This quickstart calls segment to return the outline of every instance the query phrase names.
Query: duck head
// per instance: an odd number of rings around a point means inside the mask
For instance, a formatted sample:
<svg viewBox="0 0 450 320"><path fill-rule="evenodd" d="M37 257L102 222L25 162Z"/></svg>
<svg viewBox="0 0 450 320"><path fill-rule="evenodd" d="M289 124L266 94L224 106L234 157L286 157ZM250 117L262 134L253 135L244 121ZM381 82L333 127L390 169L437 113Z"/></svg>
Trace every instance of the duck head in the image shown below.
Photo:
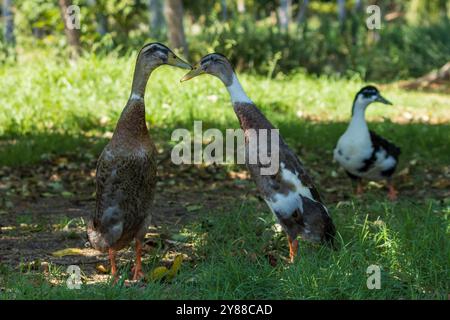
<svg viewBox="0 0 450 320"><path fill-rule="evenodd" d="M229 93L232 103L253 103L251 99L247 96L238 79L231 64L227 58L221 54L217 53L213 53L205 56L194 66L192 70L183 77L180 81L182 82L203 74L210 74L220 79L226 87Z"/></svg>
<svg viewBox="0 0 450 320"><path fill-rule="evenodd" d="M369 85L362 88L356 95L353 104L352 115L356 110L357 109L363 111L365 110L368 105L374 102L380 102L380 103L392 105L393 104L382 96L381 95L378 89L374 86Z"/></svg>
<svg viewBox="0 0 450 320"><path fill-rule="evenodd" d="M191 65L180 58L171 50L166 46L160 43L149 43L144 46L140 51L137 59L137 63L143 68L148 69L154 68L165 64L185 69L192 69Z"/></svg>
<svg viewBox="0 0 450 320"><path fill-rule="evenodd" d="M137 58L133 81L131 98L136 99L142 99L145 93L145 88L150 75L153 70L162 65L169 65L185 69L191 70L192 66L180 58L171 50L166 46L160 43L149 43L142 48L139 53Z"/></svg>
<svg viewBox="0 0 450 320"><path fill-rule="evenodd" d="M234 72L233 68L231 64L226 57L221 54L217 53L212 53L205 56L194 66L192 70L188 73L180 80L181 82L186 81L203 74L209 74L217 77L227 86L232 85Z"/></svg>

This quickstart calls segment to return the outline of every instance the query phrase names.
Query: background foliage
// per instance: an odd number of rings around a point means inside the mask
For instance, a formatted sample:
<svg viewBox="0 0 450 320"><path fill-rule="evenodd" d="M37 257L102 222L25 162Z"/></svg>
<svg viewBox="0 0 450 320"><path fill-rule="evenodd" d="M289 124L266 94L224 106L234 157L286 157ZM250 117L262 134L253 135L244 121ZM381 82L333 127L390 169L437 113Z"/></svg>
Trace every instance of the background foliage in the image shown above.
<svg viewBox="0 0 450 320"><path fill-rule="evenodd" d="M450 26L447 2L442 0L382 1L345 1L346 14L343 20L338 18L336 1L309 1L304 21L298 22L298 15L302 1L291 1L290 12L291 19L288 30L281 28L279 21L280 1L243 1L246 11L238 12L238 1L213 1L200 0L196 1L183 1L185 31L189 48L189 58L196 60L206 52L217 51L229 56L238 69L273 76L280 72L291 73L300 68L315 74L329 74L351 77L357 74L362 80L384 82L420 76L433 69L441 66L450 60L450 44L448 32ZM167 27L164 21L155 31L150 22L149 1L137 0L79 0L72 3L81 6L81 43L85 54L105 55L114 52L120 55L127 54L149 41L168 42L166 34ZM64 28L57 2L42 0L17 0L14 5L15 29L19 54L31 48L39 47L56 49L61 58L66 58ZM382 14L382 29L373 31L366 29L365 21L369 15L364 11L369 4L379 4ZM11 61L11 55L3 48L0 61L6 62Z"/></svg>

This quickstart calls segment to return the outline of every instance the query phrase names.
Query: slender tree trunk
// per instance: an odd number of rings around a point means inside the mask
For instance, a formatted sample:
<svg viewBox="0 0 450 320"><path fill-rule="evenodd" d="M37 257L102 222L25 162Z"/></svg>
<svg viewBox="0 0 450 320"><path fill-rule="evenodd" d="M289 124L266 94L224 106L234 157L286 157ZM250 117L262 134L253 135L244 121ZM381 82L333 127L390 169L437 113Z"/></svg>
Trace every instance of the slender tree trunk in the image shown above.
<svg viewBox="0 0 450 320"><path fill-rule="evenodd" d="M3 19L5 24L4 33L4 38L6 43L10 45L14 45L15 41L14 32L14 18L12 10L12 0L3 0L3 8L2 6Z"/></svg>
<svg viewBox="0 0 450 320"><path fill-rule="evenodd" d="M309 3L309 0L299 0L302 1L301 6L300 5L299 11L297 15L296 21L298 25L302 25L305 20L308 7Z"/></svg>
<svg viewBox="0 0 450 320"><path fill-rule="evenodd" d="M221 9L222 21L227 21L228 16L227 9L227 1L225 0L221 0Z"/></svg>
<svg viewBox="0 0 450 320"><path fill-rule="evenodd" d="M165 0L165 4L164 11L167 23L168 29L168 36L170 45L174 49L182 49L184 54L188 56L188 47L186 41L183 24L183 6L181 0Z"/></svg>
<svg viewBox="0 0 450 320"><path fill-rule="evenodd" d="M448 21L449 20L448 11L448 4L447 0L440 0L439 3L439 7L441 16L446 20Z"/></svg>
<svg viewBox="0 0 450 320"><path fill-rule="evenodd" d="M338 10L338 19L341 26L344 24L346 16L345 1L346 0L337 0Z"/></svg>
<svg viewBox="0 0 450 320"><path fill-rule="evenodd" d="M72 0L59 0L59 4L62 20L63 18L65 32L70 52L70 57L75 58L79 56L81 52L80 37L80 25L79 9L72 7Z"/></svg>
<svg viewBox="0 0 450 320"><path fill-rule="evenodd" d="M291 0L280 0L279 15L279 19L280 29L284 31L287 31L289 26L291 14Z"/></svg>
<svg viewBox="0 0 450 320"><path fill-rule="evenodd" d="M431 72L419 78L413 80L407 81L402 81L399 83L402 88L412 89L416 89L420 88L422 89L426 88L435 89L441 87L443 88L448 87L448 83L450 82L450 61L440 68L441 69L431 71Z"/></svg>
<svg viewBox="0 0 450 320"><path fill-rule="evenodd" d="M149 0L148 3L148 7L150 19L150 36L158 38L162 35L165 22L163 8L163 0Z"/></svg>

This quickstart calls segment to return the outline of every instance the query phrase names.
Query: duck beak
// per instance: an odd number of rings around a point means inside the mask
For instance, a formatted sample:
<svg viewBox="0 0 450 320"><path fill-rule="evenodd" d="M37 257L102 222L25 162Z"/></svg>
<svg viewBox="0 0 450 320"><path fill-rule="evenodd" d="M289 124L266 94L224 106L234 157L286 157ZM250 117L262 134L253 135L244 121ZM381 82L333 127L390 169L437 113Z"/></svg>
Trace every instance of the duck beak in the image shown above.
<svg viewBox="0 0 450 320"><path fill-rule="evenodd" d="M185 75L180 81L181 82L183 82L191 79L195 77L205 73L205 72L198 64L194 66L192 70Z"/></svg>
<svg viewBox="0 0 450 320"><path fill-rule="evenodd" d="M378 95L377 99L375 101L386 104L391 105L392 105L392 103L380 95Z"/></svg>
<svg viewBox="0 0 450 320"><path fill-rule="evenodd" d="M175 55L176 54L169 54L169 56L167 60L167 64L173 66L185 69L191 70L192 68L192 66L191 65Z"/></svg>

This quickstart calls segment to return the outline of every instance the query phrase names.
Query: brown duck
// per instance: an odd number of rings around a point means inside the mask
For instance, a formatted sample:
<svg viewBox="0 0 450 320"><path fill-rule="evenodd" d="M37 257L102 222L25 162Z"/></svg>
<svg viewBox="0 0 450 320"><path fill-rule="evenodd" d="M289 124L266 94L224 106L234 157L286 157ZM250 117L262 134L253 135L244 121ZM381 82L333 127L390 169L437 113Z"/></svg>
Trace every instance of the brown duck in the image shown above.
<svg viewBox="0 0 450 320"><path fill-rule="evenodd" d="M246 152L245 161L251 175L262 197L268 205L287 234L289 244L291 261L293 261L298 251L298 235L307 240L315 242L324 242L332 244L335 234L335 228L327 209L323 203L311 179L299 159L275 130L275 134L278 141L274 148L271 147L272 135L267 132L268 141L268 154L278 151L278 170L270 174L263 174L261 169L268 166L261 161L251 162L249 155L255 151L250 148L250 137L255 131L259 142L262 137L260 129L264 129L273 133L273 126L244 92L230 63L223 55L214 53L204 56L201 60L190 72L180 80L185 81L202 74L210 74L219 78L225 85L230 95L234 110L244 132Z"/></svg>
<svg viewBox="0 0 450 320"><path fill-rule="evenodd" d="M138 55L134 73L131 95L121 115L111 140L103 150L98 160L96 178L96 208L88 224L87 232L90 243L94 248L103 252L108 252L111 265L111 272L114 277L118 278L115 260L116 251L126 247L134 238L136 243L136 263L133 269L133 279L137 280L143 275L141 263L141 249L142 241L152 216L151 208L156 186L156 149L149 135L145 120L145 110L144 97L146 85L150 75L157 67L165 64L187 69L191 69L190 65L179 58L167 47L159 43L151 43L144 46L140 51Z"/></svg>

